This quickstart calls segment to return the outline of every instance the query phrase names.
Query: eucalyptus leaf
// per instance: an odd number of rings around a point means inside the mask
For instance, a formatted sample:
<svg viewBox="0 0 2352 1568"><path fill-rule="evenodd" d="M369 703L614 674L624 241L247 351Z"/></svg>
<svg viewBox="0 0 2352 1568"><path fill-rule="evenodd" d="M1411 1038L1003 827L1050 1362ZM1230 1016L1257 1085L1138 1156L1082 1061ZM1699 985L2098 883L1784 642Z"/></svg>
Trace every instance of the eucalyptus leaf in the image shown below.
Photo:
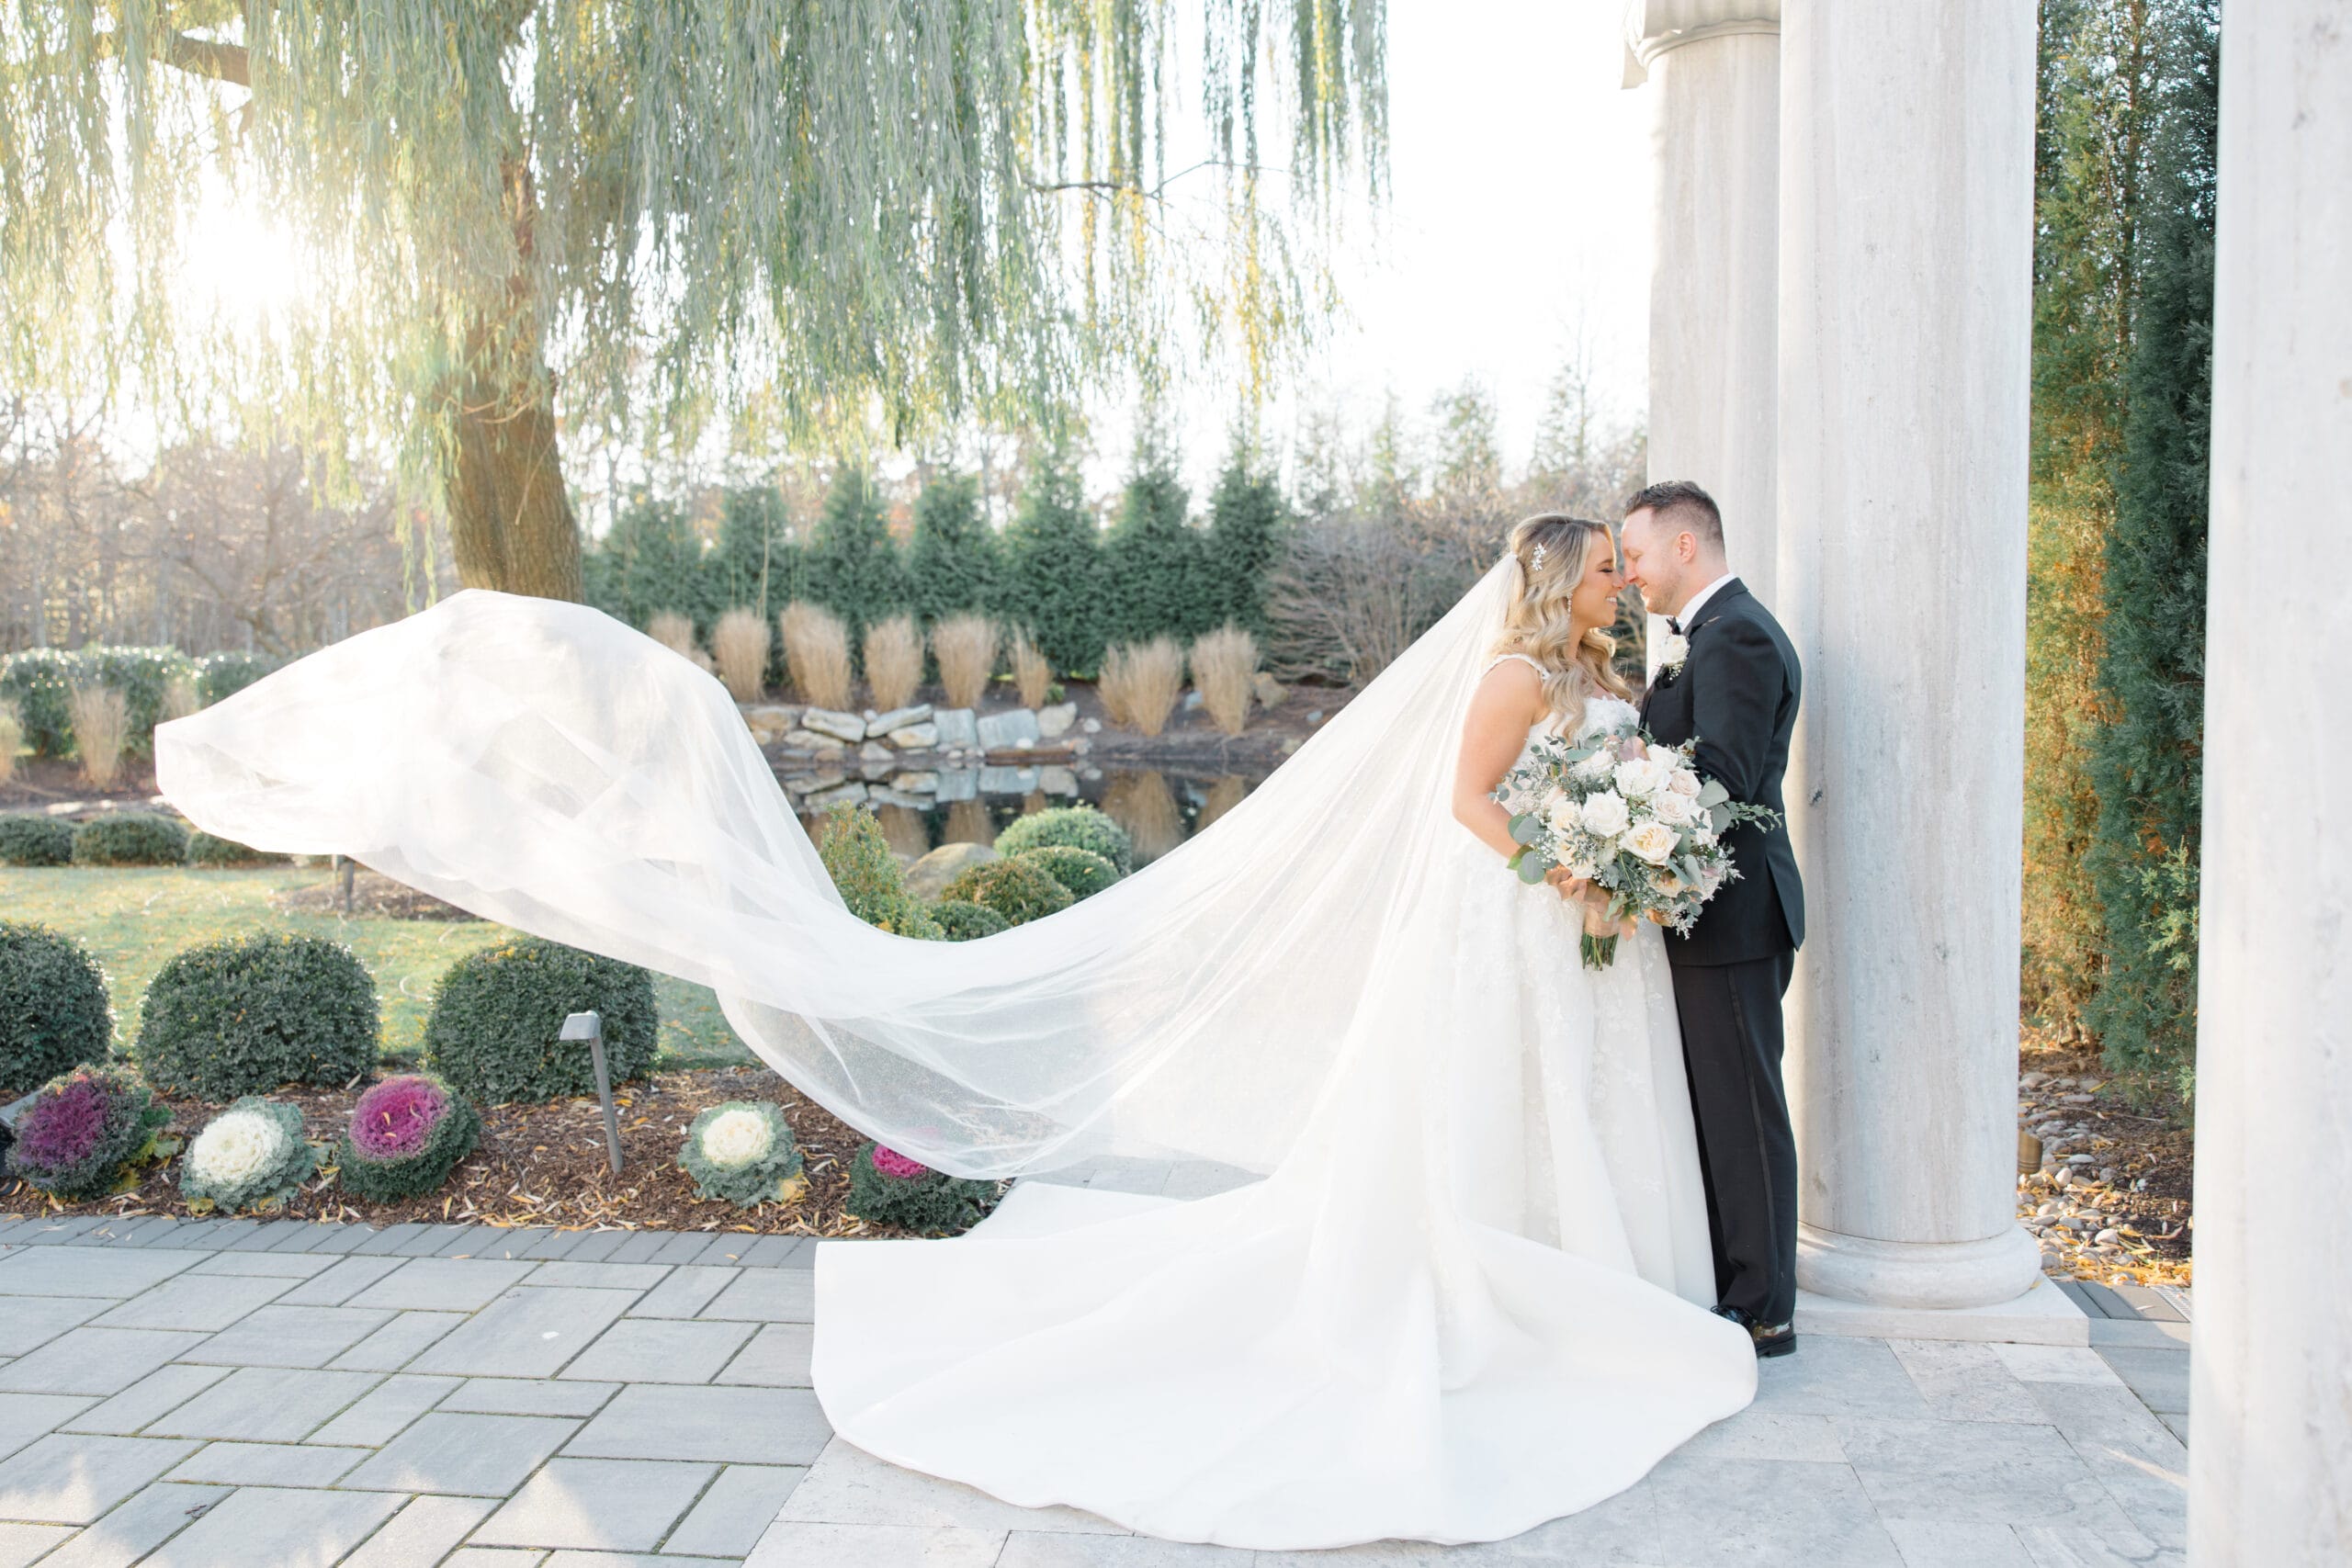
<svg viewBox="0 0 2352 1568"><path fill-rule="evenodd" d="M1536 853L1529 853L1522 857L1516 872L1523 884L1532 885L1543 881L1545 875L1553 867L1554 863L1547 858Z"/></svg>
<svg viewBox="0 0 2352 1568"><path fill-rule="evenodd" d="M1532 814L1523 812L1514 816L1510 819L1509 831L1513 840L1522 845L1532 845L1541 837L1541 825Z"/></svg>
<svg viewBox="0 0 2352 1568"><path fill-rule="evenodd" d="M1720 781L1709 780L1703 784L1697 802L1703 807L1715 807L1729 800L1729 791Z"/></svg>

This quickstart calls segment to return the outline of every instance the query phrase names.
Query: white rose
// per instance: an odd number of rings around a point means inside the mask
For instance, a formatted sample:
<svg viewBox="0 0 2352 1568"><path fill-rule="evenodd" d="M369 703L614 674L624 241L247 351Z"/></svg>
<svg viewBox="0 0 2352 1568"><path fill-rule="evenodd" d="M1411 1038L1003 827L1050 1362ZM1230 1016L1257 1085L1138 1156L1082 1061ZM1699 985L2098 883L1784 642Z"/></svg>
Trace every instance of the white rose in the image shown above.
<svg viewBox="0 0 2352 1568"><path fill-rule="evenodd" d="M1624 799L1613 791L1605 791L1587 798L1581 807L1580 817L1585 829L1597 837L1607 840L1625 831L1631 821L1630 811Z"/></svg>
<svg viewBox="0 0 2352 1568"><path fill-rule="evenodd" d="M1614 783L1617 792L1629 799L1646 798L1657 790L1658 773L1647 761L1637 760L1621 762L1614 771Z"/></svg>
<svg viewBox="0 0 2352 1568"><path fill-rule="evenodd" d="M1657 793L1651 800L1650 807L1657 821L1675 828L1686 827L1693 820L1697 808L1690 797L1668 789Z"/></svg>
<svg viewBox="0 0 2352 1568"><path fill-rule="evenodd" d="M773 1134L766 1118L750 1110L731 1110L719 1114L707 1126L702 1136L703 1153L713 1164L730 1168L747 1166L765 1157L773 1145Z"/></svg>
<svg viewBox="0 0 2352 1568"><path fill-rule="evenodd" d="M1660 662L1662 667L1672 668L1679 666L1687 658L1689 643L1685 636L1671 634L1660 643Z"/></svg>
<svg viewBox="0 0 2352 1568"><path fill-rule="evenodd" d="M1676 766L1669 778L1669 787L1674 794L1689 797L1695 797L1702 793L1702 785L1697 773L1686 766Z"/></svg>
<svg viewBox="0 0 2352 1568"><path fill-rule="evenodd" d="M208 1185L234 1186L270 1169L284 1157L288 1137L279 1123L253 1111L224 1112L205 1128L190 1146L187 1157L188 1168Z"/></svg>
<svg viewBox="0 0 2352 1568"><path fill-rule="evenodd" d="M1625 836L1624 846L1644 862L1656 865L1664 864L1673 852L1679 836L1670 829L1657 821L1642 824Z"/></svg>
<svg viewBox="0 0 2352 1568"><path fill-rule="evenodd" d="M1603 746L1577 765L1573 771L1577 777L1587 782L1597 782L1606 779L1611 775L1617 764L1612 751Z"/></svg>
<svg viewBox="0 0 2352 1568"><path fill-rule="evenodd" d="M1554 800L1545 814L1548 825L1555 835L1565 836L1574 832L1581 823L1577 802L1565 795Z"/></svg>

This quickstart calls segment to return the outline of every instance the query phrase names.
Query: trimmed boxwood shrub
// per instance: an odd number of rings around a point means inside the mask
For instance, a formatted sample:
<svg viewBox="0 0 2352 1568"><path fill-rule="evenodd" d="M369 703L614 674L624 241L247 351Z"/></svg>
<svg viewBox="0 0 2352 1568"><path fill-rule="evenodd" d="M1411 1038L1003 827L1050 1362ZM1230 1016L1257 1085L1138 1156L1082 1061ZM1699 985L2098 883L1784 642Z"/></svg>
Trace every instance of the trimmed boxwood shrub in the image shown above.
<svg viewBox="0 0 2352 1568"><path fill-rule="evenodd" d="M218 867L285 863L287 857L277 852L261 851L198 829L189 835L185 856L186 864L201 867Z"/></svg>
<svg viewBox="0 0 2352 1568"><path fill-rule="evenodd" d="M13 700L19 713L26 742L38 756L62 757L72 750L71 693L81 673L81 660L73 653L58 649L34 649L9 655L0 662L0 700Z"/></svg>
<svg viewBox="0 0 2352 1568"><path fill-rule="evenodd" d="M614 1082L648 1076L656 1052L659 1016L652 976L644 968L527 936L483 950L455 963L439 981L424 1040L427 1062L458 1094L485 1104L548 1100L595 1092L591 1054L586 1044L558 1040L565 1017L592 1010L602 1014L608 1069Z"/></svg>
<svg viewBox="0 0 2352 1568"><path fill-rule="evenodd" d="M378 1048L379 1011L375 982L349 947L323 938L287 933L261 933L198 946L176 954L159 971L146 991L135 1055L150 1081L160 1089L218 1103L297 1083L341 1086L372 1067Z"/></svg>
<svg viewBox="0 0 2352 1568"><path fill-rule="evenodd" d="M1022 855L973 865L952 880L943 891L944 900L967 900L982 905L1015 926L1066 909L1074 901L1071 893L1043 866Z"/></svg>
<svg viewBox="0 0 2352 1568"><path fill-rule="evenodd" d="M223 652L209 655L198 661L198 690L207 705L220 701L277 669L279 660L270 656L254 652Z"/></svg>
<svg viewBox="0 0 2352 1568"><path fill-rule="evenodd" d="M0 814L0 863L22 866L62 865L71 863L75 829L69 821L38 813L15 812Z"/></svg>
<svg viewBox="0 0 2352 1568"><path fill-rule="evenodd" d="M51 1195L68 1201L103 1197L114 1189L129 1168L154 1153L156 1136L170 1121L170 1111L154 1104L150 1089L128 1071L85 1066L44 1086L18 1116L9 1161L12 1173Z"/></svg>
<svg viewBox="0 0 2352 1568"><path fill-rule="evenodd" d="M361 1093L337 1145L341 1187L361 1200L393 1203L424 1195L440 1188L457 1165L474 1150L481 1123L475 1109L440 1079L427 1075L403 1075L384 1079Z"/></svg>
<svg viewBox="0 0 2352 1568"><path fill-rule="evenodd" d="M1072 845L1052 844L1021 852L1023 859L1044 869L1079 900L1089 897L1118 881L1121 874L1111 861L1097 852Z"/></svg>
<svg viewBox="0 0 2352 1568"><path fill-rule="evenodd" d="M158 813L123 811L108 813L82 821L74 830L72 860L77 865L174 864L184 863L188 848L188 831L175 819Z"/></svg>
<svg viewBox="0 0 2352 1568"><path fill-rule="evenodd" d="M1067 845L1091 851L1111 862L1122 876L1132 874L1134 867L1132 840L1125 829L1105 814L1089 805L1048 808L1016 819L997 835L995 846L1001 855L1011 857L1046 845Z"/></svg>
<svg viewBox="0 0 2352 1568"><path fill-rule="evenodd" d="M0 920L0 1089L21 1089L45 1082L81 1064L104 1060L112 1037L113 1022L104 975L88 952L74 940L43 925Z"/></svg>
<svg viewBox="0 0 2352 1568"><path fill-rule="evenodd" d="M869 1141L853 1157L850 1188L843 1208L850 1216L874 1224L888 1224L928 1235L955 1234L968 1229L994 1205L999 1190L997 1183L951 1177Z"/></svg>
<svg viewBox="0 0 2352 1568"><path fill-rule="evenodd" d="M957 942L976 940L1010 929L1010 921L984 905L962 899L944 899L930 906L930 914L943 931L946 940Z"/></svg>

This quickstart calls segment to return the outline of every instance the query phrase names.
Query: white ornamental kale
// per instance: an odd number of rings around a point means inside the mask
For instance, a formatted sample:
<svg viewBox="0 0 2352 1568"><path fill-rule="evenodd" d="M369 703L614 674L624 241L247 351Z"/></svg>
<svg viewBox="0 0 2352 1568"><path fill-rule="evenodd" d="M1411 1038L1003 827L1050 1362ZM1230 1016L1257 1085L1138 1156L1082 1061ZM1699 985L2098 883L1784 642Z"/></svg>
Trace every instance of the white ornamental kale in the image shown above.
<svg viewBox="0 0 2352 1568"><path fill-rule="evenodd" d="M746 1210L767 1201L796 1202L808 1192L801 1154L778 1108L766 1101L729 1101L702 1111L688 1129L677 1162L695 1179L698 1198L728 1201Z"/></svg>
<svg viewBox="0 0 2352 1568"><path fill-rule="evenodd" d="M304 1139L300 1112L294 1107L251 1095L239 1100L205 1127L189 1146L182 1161L180 1187L194 1211L270 1209L281 1204L319 1168L318 1150Z"/></svg>
<svg viewBox="0 0 2352 1568"><path fill-rule="evenodd" d="M740 1168L764 1157L774 1145L774 1136L766 1118L746 1108L728 1109L703 1129L702 1150L714 1165L726 1168Z"/></svg>

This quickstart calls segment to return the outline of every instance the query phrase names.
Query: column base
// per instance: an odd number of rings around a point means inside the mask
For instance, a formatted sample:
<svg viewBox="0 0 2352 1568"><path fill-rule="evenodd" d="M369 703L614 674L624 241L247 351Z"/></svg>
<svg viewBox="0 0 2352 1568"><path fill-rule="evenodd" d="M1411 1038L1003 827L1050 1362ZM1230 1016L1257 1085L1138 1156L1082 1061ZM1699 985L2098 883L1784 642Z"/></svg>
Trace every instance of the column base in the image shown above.
<svg viewBox="0 0 2352 1568"><path fill-rule="evenodd" d="M2024 1229L2012 1224L1989 1238L1954 1243L1889 1241L1838 1234L1800 1223L1797 1266L1799 1288L1817 1295L1873 1307L1935 1309L1973 1308L2013 1301L2033 1287L2041 1276L2040 1250Z"/></svg>
<svg viewBox="0 0 2352 1568"><path fill-rule="evenodd" d="M1931 1309L1868 1305L1798 1291L1794 1322L1800 1335L2087 1347L2091 1342L2091 1319L2052 1281L2044 1276L2013 1300L1986 1306L1952 1309Z"/></svg>

